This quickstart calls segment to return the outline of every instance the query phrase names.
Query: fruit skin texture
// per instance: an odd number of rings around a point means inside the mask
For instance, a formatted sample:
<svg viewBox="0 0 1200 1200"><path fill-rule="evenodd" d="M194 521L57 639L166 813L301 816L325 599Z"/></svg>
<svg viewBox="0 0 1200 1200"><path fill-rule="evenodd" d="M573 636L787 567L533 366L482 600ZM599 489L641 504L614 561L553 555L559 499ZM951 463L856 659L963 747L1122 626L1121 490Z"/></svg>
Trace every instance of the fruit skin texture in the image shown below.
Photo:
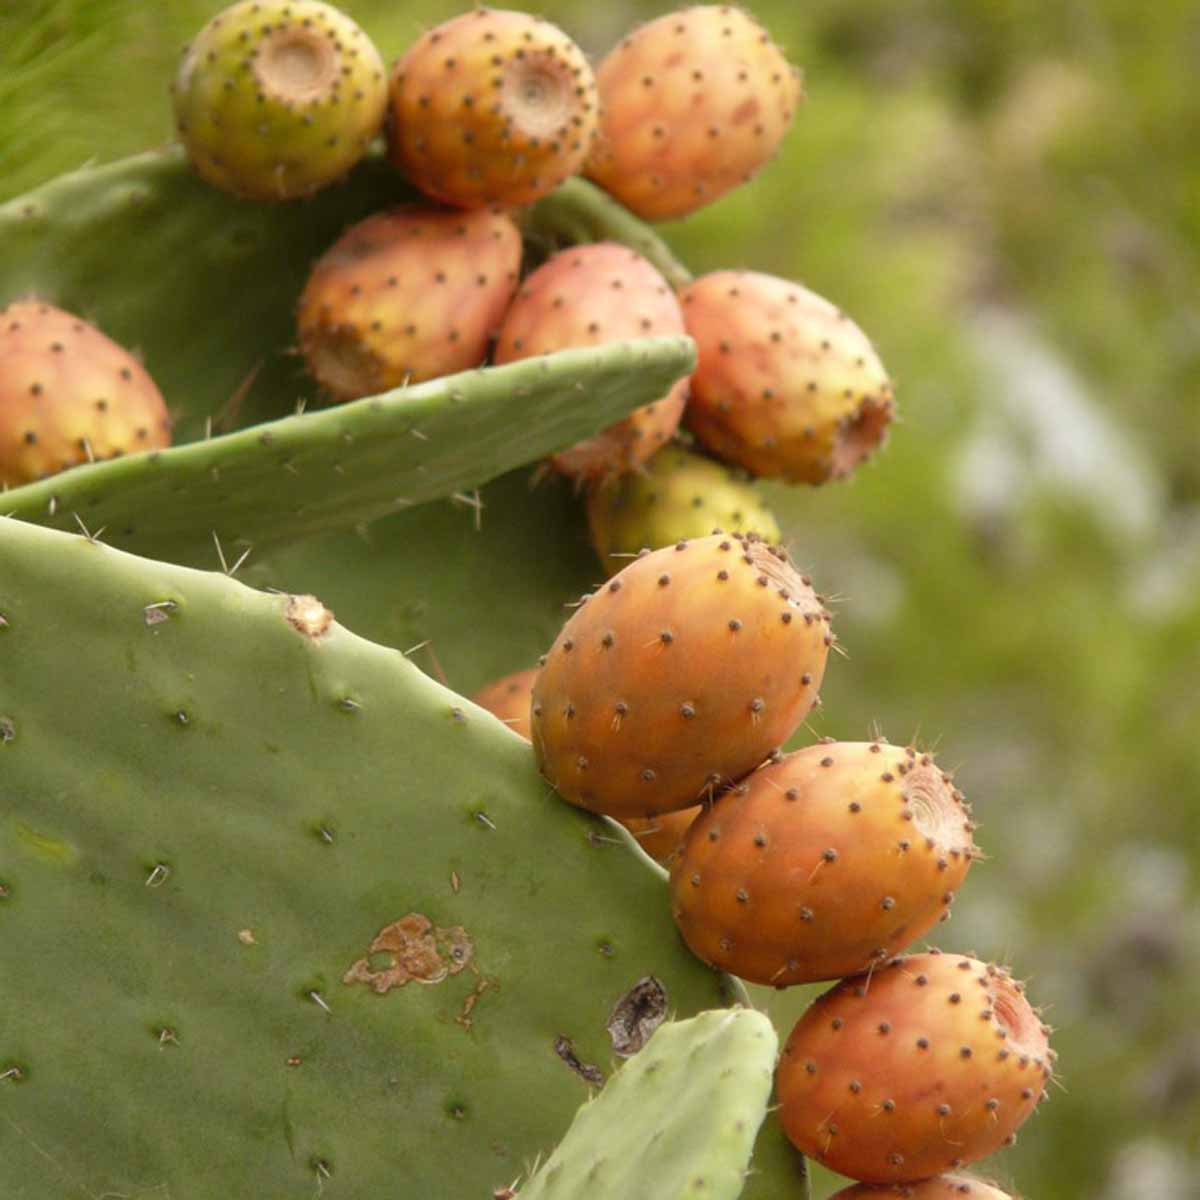
<svg viewBox="0 0 1200 1200"><path fill-rule="evenodd" d="M835 1171L863 1182L886 1183L921 1179L974 1162L997 1150L1033 1112L1051 1075L1054 1055L1048 1044L1048 1031L1007 971L962 955L933 952L898 958L870 974L846 979L820 997L798 1021L785 1046L777 1076L781 1123L795 1146Z"/></svg>
<svg viewBox="0 0 1200 1200"><path fill-rule="evenodd" d="M90 460L116 457L122 454L164 448L171 443L171 427L163 397L142 363L92 325L67 312L35 300L25 300L0 308L0 485L17 486Z"/></svg>
<svg viewBox="0 0 1200 1200"><path fill-rule="evenodd" d="M752 770L789 737L816 702L832 635L820 600L783 551L741 535L713 535L640 556L578 607L555 640L533 689L532 739L543 775L571 803L618 818L655 815L689 807Z"/></svg>
<svg viewBox="0 0 1200 1200"><path fill-rule="evenodd" d="M623 245L606 242L580 245L555 254L526 278L506 315L495 347L494 360L498 365L565 348L595 345L626 339L684 334L683 315L674 293L658 271L647 260ZM596 480L632 470L644 462L672 436L679 424L688 396L688 379L679 379L660 400L637 409L626 418L598 434L551 457L551 465L561 473L580 480Z"/></svg>
<svg viewBox="0 0 1200 1200"><path fill-rule="evenodd" d="M680 293L688 332L696 340L699 359L685 421L699 440L718 457L741 465L756 475L815 485L847 475L881 443L894 413L893 390L881 361L859 327L825 299L794 282L758 272L728 270L703 275Z"/></svg>
<svg viewBox="0 0 1200 1200"><path fill-rule="evenodd" d="M830 1200L898 1200L1006 1200L1013 1200L1009 1193L974 1177L955 1174L943 1175L917 1182L886 1185L856 1184L837 1192Z"/></svg>
<svg viewBox="0 0 1200 1200"><path fill-rule="evenodd" d="M533 686L540 669L536 668L515 672L484 686L471 697L472 701L490 712L522 737L530 739L530 706ZM700 805L651 818L627 818L620 821L636 838L644 851L661 864L666 864L679 846L693 820L699 815Z"/></svg>
<svg viewBox="0 0 1200 1200"><path fill-rule="evenodd" d="M877 743L824 743L770 761L715 802L694 824L671 870L672 911L686 943L704 961L749 981L780 987L845 977L886 961L932 927L947 910L968 871L975 847L961 799L927 754Z"/></svg>
<svg viewBox="0 0 1200 1200"><path fill-rule="evenodd" d="M237 196L259 200L285 200L307 195L342 177L362 157L382 127L387 101L386 67L375 46L352 19L332 6L313 0L243 0L215 16L187 46L172 87L176 127L194 168L207 182Z"/></svg>
<svg viewBox="0 0 1200 1200"><path fill-rule="evenodd" d="M587 500L588 523L593 547L610 576L643 548L655 549L673 544L682 538L703 537L717 529L757 534L771 544L782 538L776 519L752 484L727 466L675 442L664 446L637 470L589 489Z"/></svg>
<svg viewBox="0 0 1200 1200"><path fill-rule="evenodd" d="M427 31L394 66L390 82L389 156L417 188L444 202L463 207L526 205L551 191L582 168L596 130L595 78L583 52L566 34L550 22L518 11L478 8Z"/></svg>
<svg viewBox="0 0 1200 1200"><path fill-rule="evenodd" d="M484 210L451 212L421 206L378 213L350 227L316 263L302 293L298 311L299 344L312 373L337 400L349 400L471 368L486 360L488 347L517 286L522 250L520 234L509 217Z"/></svg>
<svg viewBox="0 0 1200 1200"><path fill-rule="evenodd" d="M661 17L637 28L603 59L596 73L600 107L600 130L585 173L644 220L679 218L703 207L756 174L776 153L802 97L801 77L757 22L745 12L728 6L696 6Z"/></svg>

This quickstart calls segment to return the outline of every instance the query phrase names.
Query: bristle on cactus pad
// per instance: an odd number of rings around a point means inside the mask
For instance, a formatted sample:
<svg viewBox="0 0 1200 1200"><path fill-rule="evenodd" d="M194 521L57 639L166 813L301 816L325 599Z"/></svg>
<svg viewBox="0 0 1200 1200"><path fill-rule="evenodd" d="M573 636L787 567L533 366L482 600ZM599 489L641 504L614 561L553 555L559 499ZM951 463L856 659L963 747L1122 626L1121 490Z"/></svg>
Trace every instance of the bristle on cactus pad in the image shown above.
<svg viewBox="0 0 1200 1200"><path fill-rule="evenodd" d="M778 1039L767 1017L751 1008L705 1012L689 1020L662 1024L639 1052L622 1066L597 1096L580 1110L562 1142L517 1194L521 1200L663 1200L732 1200L741 1194L757 1130L765 1117Z"/></svg>
<svg viewBox="0 0 1200 1200"><path fill-rule="evenodd" d="M528 747L402 656L349 634L317 599L258 593L226 577L142 560L88 540L0 518L0 764L5 796L0 826L0 1194L38 1200L111 1195L199 1200L222 1196L309 1200L316 1195L491 1196L560 1135L587 1088L554 1049L567 1036L582 1061L608 1067L612 1054L608 1024L615 1004L647 973L663 982L671 1008L686 1016L725 1004L719 978L695 961L675 936L655 871L603 837L600 823L548 797Z"/></svg>

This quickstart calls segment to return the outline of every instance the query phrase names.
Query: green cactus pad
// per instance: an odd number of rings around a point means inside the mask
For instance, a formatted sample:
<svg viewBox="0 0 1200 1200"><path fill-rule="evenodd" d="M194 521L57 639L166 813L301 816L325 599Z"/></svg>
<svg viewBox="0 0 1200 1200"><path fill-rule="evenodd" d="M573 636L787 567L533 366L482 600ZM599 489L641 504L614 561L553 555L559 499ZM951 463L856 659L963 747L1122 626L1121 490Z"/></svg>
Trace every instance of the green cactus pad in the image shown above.
<svg viewBox="0 0 1200 1200"><path fill-rule="evenodd" d="M651 400L695 364L688 339L656 339L552 356L502 368L479 370L230 434L221 431L280 417L316 394L290 347L294 305L311 261L349 223L406 195L389 171L371 159L346 182L293 205L262 207L238 201L200 182L173 149L73 173L0 207L0 302L32 293L95 322L120 344L139 348L175 419L177 445L167 452L83 466L6 494L0 511L61 528L77 529L76 516L123 548L179 561L213 564L213 532L232 553L367 520L419 501L468 489L499 473L579 441Z"/></svg>
<svg viewBox="0 0 1200 1200"><path fill-rule="evenodd" d="M634 1197L649 1200L732 1200L741 1194L758 1128L766 1115L778 1042L769 1018L753 1009L727 1009L661 1025L641 1050L625 1063L594 1100L582 1107L561 1143L518 1193L520 1200L629 1200Z"/></svg>
<svg viewBox="0 0 1200 1200"><path fill-rule="evenodd" d="M0 518L0 980L0 1193L26 1200L87 1200L106 1195L202 1200L217 1196L485 1196L515 1178L564 1127L588 1087L555 1047L565 1037L582 1063L611 1066L608 1019L616 1001L647 974L664 982L672 1009L686 1015L724 1004L720 978L693 960L675 936L661 880L593 819L557 801L537 776L528 744L405 660L330 623L319 603L255 591L222 576L139 559L86 539Z"/></svg>

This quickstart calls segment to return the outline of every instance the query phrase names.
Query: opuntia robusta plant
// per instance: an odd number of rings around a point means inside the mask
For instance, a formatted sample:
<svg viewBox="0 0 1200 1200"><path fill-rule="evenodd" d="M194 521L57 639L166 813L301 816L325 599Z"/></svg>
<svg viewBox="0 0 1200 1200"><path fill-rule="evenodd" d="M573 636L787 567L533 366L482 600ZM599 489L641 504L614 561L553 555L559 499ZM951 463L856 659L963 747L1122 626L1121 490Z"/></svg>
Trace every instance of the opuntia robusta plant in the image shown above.
<svg viewBox="0 0 1200 1200"><path fill-rule="evenodd" d="M172 87L177 131L197 172L208 182L233 194L258 200L286 200L307 195L342 176L361 159L382 127L387 99L385 66L371 40L349 16L321 0L243 0L215 16L186 48Z"/></svg>
<svg viewBox="0 0 1200 1200"><path fill-rule="evenodd" d="M882 963L912 943L943 917L967 873L974 851L971 828L959 795L925 753L877 742L818 744L767 763L723 795L696 821L672 867L672 908L685 940L701 958L742 978L776 987L846 977Z"/></svg>
<svg viewBox="0 0 1200 1200"><path fill-rule="evenodd" d="M171 425L162 395L139 360L80 317L36 300L24 300L0 308L0 485L14 486L51 475L75 465L165 447L171 441Z"/></svg>
<svg viewBox="0 0 1200 1200"><path fill-rule="evenodd" d="M642 549L658 549L684 539L702 537L716 530L757 534L771 544L782 540L778 523L754 485L730 467L677 443L667 444L641 465L641 469L605 481L588 489L587 516L593 546L608 574L614 574Z"/></svg>
<svg viewBox="0 0 1200 1200"><path fill-rule="evenodd" d="M496 363L508 363L568 347L602 344L627 338L673 335L685 331L679 303L667 283L649 262L627 247L613 243L597 243L561 251L539 267L522 284L502 323L494 355ZM551 464L562 473L581 480L603 479L634 469L661 447L678 428L687 397L687 380L679 380L664 395L598 435L551 457Z"/></svg>
<svg viewBox="0 0 1200 1200"><path fill-rule="evenodd" d="M775 155L803 95L799 73L750 14L734 6L693 6L657 18L629 33L602 61L596 72L600 109L600 129L585 172L640 217L654 221L681 217L707 205L754 175Z"/></svg>
<svg viewBox="0 0 1200 1200"><path fill-rule="evenodd" d="M391 157L415 186L436 199L463 207L525 205L546 194L582 167L596 129L595 79L585 55L567 35L551 23L522 12L481 7L429 29L396 63L391 76L389 142Z"/></svg>
<svg viewBox="0 0 1200 1200"><path fill-rule="evenodd" d="M448 212L426 207L406 207L379 213L352 226L317 261L301 295L297 320L300 346L312 373L337 400L349 400L463 370L481 364L517 285L521 259L521 237L509 217L484 210Z"/></svg>
<svg viewBox="0 0 1200 1200"><path fill-rule="evenodd" d="M1046 1027L1007 970L962 955L933 952L897 958L867 974L848 977L817 1000L796 1025L786 1042L778 1072L780 1118L788 1135L801 1150L843 1175L873 1184L918 1180L973 1163L999 1149L1034 1111L1051 1076L1053 1058Z"/></svg>

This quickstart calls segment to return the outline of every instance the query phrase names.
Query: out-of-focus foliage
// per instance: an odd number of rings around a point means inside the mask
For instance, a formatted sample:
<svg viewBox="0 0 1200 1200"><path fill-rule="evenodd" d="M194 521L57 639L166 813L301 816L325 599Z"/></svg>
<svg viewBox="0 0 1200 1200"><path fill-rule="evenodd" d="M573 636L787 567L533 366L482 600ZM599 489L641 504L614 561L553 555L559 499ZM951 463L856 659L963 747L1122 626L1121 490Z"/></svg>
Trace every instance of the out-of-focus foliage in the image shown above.
<svg viewBox="0 0 1200 1200"><path fill-rule="evenodd" d="M751 185L665 233L694 271L740 265L793 276L842 305L872 336L897 380L902 419L886 451L854 481L814 492L769 488L795 554L839 601L839 630L851 657L831 667L817 732L859 738L875 723L892 738L935 743L975 803L990 860L975 869L940 944L1010 960L1055 1027L1064 1084L995 1169L1029 1197L1171 1200L1194 1193L1200 1168L1200 819L1200 215L1200 8L1186 0L805 0L757 0L751 7L806 73L808 98L780 157ZM105 160L165 141L171 132L166 86L182 41L221 6L218 0L19 0L0 9L0 199L91 158ZM449 0L346 0L345 4L391 60L427 25L461 9ZM538 8L599 55L632 23L668 10L665 4L547 0ZM784 1021L800 1000L783 996L774 1007ZM514 645L513 669L540 650ZM451 680L466 691L484 679Z"/></svg>

